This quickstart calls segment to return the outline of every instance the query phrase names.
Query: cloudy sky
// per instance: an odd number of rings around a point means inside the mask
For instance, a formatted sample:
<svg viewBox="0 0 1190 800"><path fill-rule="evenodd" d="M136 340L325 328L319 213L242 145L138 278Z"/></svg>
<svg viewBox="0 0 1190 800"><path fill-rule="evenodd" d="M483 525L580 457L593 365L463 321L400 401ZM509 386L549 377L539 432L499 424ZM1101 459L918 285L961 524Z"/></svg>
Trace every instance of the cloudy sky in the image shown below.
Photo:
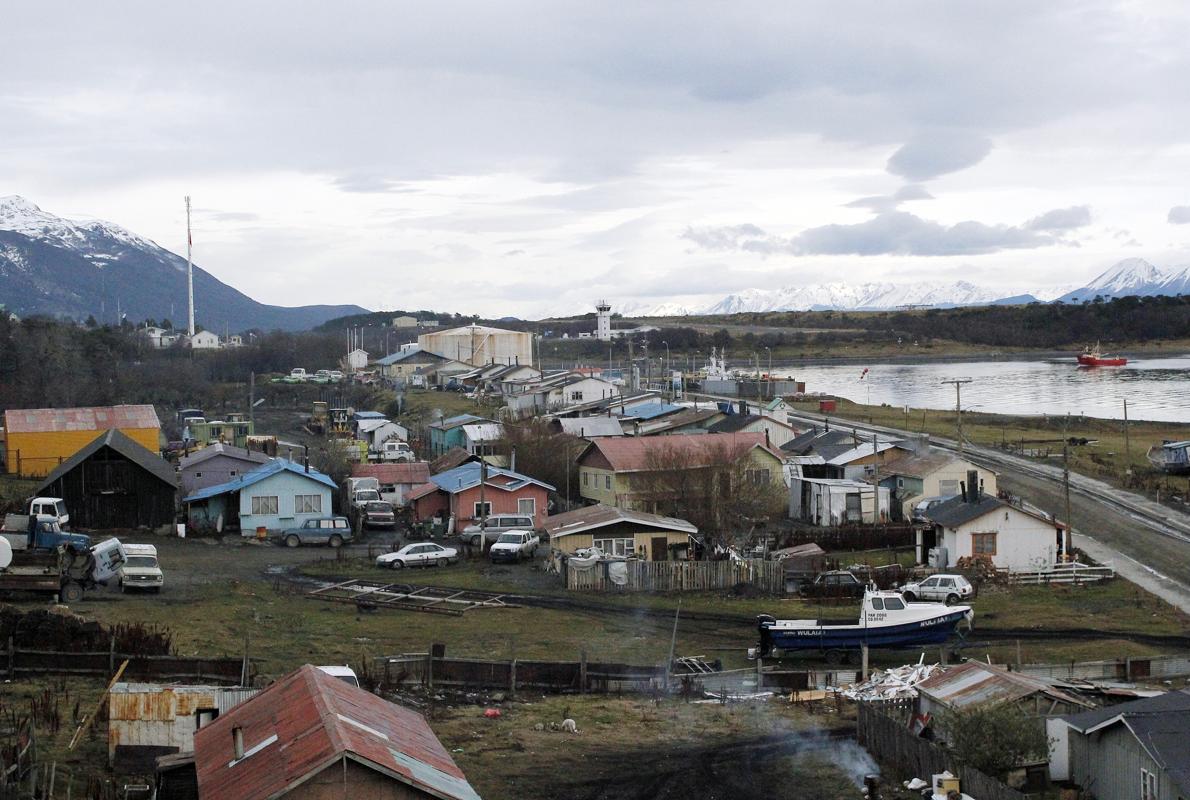
<svg viewBox="0 0 1190 800"><path fill-rule="evenodd" d="M731 292L836 281L971 282L1021 287L1082 283L1120 258L1141 256L1163 268L1190 263L1190 14L1183 2L867 2L730 3L288 2L7 3L0 37L0 194L22 194L51 213L106 218L184 253L183 194L194 196L196 261L217 276L267 303L355 302L376 309L415 308L529 316L580 310L604 295L618 306L705 305Z"/></svg>

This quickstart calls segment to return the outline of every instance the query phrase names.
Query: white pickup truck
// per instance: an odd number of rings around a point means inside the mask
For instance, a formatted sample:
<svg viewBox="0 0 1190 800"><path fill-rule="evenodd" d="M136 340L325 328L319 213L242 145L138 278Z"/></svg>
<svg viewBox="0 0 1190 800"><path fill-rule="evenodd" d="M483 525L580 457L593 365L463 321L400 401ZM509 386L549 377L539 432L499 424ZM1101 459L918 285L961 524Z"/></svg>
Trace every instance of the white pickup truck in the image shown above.
<svg viewBox="0 0 1190 800"><path fill-rule="evenodd" d="M539 538L537 532L519 530L503 532L489 550L489 557L493 563L504 561L518 562L524 559L532 558L535 554L539 543Z"/></svg>
<svg viewBox="0 0 1190 800"><path fill-rule="evenodd" d="M33 516L41 517L46 516L54 517L61 528L66 529L70 521L70 517L63 499L51 497L34 497L29 502L27 514Z"/></svg>

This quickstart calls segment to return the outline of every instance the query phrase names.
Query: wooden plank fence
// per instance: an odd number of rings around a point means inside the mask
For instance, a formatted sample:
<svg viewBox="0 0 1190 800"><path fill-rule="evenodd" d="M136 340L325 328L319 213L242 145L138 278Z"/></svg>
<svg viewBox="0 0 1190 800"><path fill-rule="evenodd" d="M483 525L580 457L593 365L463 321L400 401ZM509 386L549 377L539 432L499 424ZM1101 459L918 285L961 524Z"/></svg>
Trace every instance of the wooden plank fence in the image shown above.
<svg viewBox="0 0 1190 800"><path fill-rule="evenodd" d="M779 562L748 559L715 561L674 561L654 562L633 560L597 562L589 568L577 569L568 564L566 571L567 589L579 591L614 592L670 592L703 591L729 589L739 584L748 584L765 593L780 594L784 592L784 568Z"/></svg>
<svg viewBox="0 0 1190 800"><path fill-rule="evenodd" d="M1008 582L1013 583L1031 585L1038 585L1068 583L1077 584L1092 583L1111 579L1115 577L1114 569L1110 564L1095 566L1075 562L1056 564L1046 569L1031 571L1012 571L1008 573Z"/></svg>
<svg viewBox="0 0 1190 800"><path fill-rule="evenodd" d="M915 530L911 523L883 523L876 525L850 525L827 527L798 526L788 530L782 530L777 537L783 547L813 543L818 544L825 550L863 550L911 547L915 545Z"/></svg>
<svg viewBox="0 0 1190 800"><path fill-rule="evenodd" d="M181 681L240 684L244 664L242 658L208 658L173 656L150 656L119 653L114 650L103 652L71 652L14 648L0 649L0 673L11 679L24 675L90 675L107 678L114 674L117 666L125 660L130 662L124 674L127 678L148 681L174 682ZM249 664L248 680L252 678L255 671L254 665Z"/></svg>
<svg viewBox="0 0 1190 800"><path fill-rule="evenodd" d="M919 777L929 782L931 775L947 770L960 778L962 792L982 800L1026 800L1027 796L977 770L957 764L944 749L915 735L903 722L886 714L881 707L861 702L858 707L857 736L859 744L878 760L892 765L896 772L903 777Z"/></svg>

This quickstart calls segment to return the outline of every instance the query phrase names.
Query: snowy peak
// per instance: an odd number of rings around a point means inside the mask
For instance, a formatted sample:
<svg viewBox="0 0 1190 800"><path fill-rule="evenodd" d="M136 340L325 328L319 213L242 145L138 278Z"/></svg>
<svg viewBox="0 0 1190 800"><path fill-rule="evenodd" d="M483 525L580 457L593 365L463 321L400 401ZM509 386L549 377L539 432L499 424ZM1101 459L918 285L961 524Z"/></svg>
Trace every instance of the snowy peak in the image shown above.
<svg viewBox="0 0 1190 800"><path fill-rule="evenodd" d="M1166 277L1156 266L1141 258L1131 258L1120 261L1097 277L1084 288L1103 290L1109 292L1124 292L1160 282Z"/></svg>
<svg viewBox="0 0 1190 800"><path fill-rule="evenodd" d="M74 250L91 250L110 255L114 244L130 247L160 249L156 244L117 225L100 220L71 220L45 212L37 205L18 195L0 196L0 231L11 231L31 238L45 241Z"/></svg>

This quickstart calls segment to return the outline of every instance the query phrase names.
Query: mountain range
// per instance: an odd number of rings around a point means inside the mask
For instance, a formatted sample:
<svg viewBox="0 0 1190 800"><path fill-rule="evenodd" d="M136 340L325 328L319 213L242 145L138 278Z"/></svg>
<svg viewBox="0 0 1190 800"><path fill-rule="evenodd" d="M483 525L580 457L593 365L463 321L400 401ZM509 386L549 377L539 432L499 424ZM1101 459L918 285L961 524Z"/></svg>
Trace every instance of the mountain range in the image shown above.
<svg viewBox="0 0 1190 800"><path fill-rule="evenodd" d="M768 289L745 289L704 307L690 307L672 303L650 306L628 305L620 312L629 317L727 314L750 312L825 310L888 310L910 306L942 308L981 305L1006 305L1046 302L1078 303L1101 296L1104 300L1130 295L1148 296L1190 294L1190 267L1165 272L1141 258L1130 258L1117 263L1084 286L1036 287L983 287L964 281L949 283L906 283L876 282L858 283L836 282Z"/></svg>
<svg viewBox="0 0 1190 800"><path fill-rule="evenodd" d="M90 315L103 322L115 321L118 312L133 321L170 319L176 327L184 328L187 315L186 259L115 224L98 220L74 221L52 215L20 196L0 197L0 303L20 316L39 314L83 320ZM318 305L287 307L263 304L222 282L196 265L193 270L197 325L220 333L257 329L306 330L335 317L367 312L356 305Z"/></svg>

